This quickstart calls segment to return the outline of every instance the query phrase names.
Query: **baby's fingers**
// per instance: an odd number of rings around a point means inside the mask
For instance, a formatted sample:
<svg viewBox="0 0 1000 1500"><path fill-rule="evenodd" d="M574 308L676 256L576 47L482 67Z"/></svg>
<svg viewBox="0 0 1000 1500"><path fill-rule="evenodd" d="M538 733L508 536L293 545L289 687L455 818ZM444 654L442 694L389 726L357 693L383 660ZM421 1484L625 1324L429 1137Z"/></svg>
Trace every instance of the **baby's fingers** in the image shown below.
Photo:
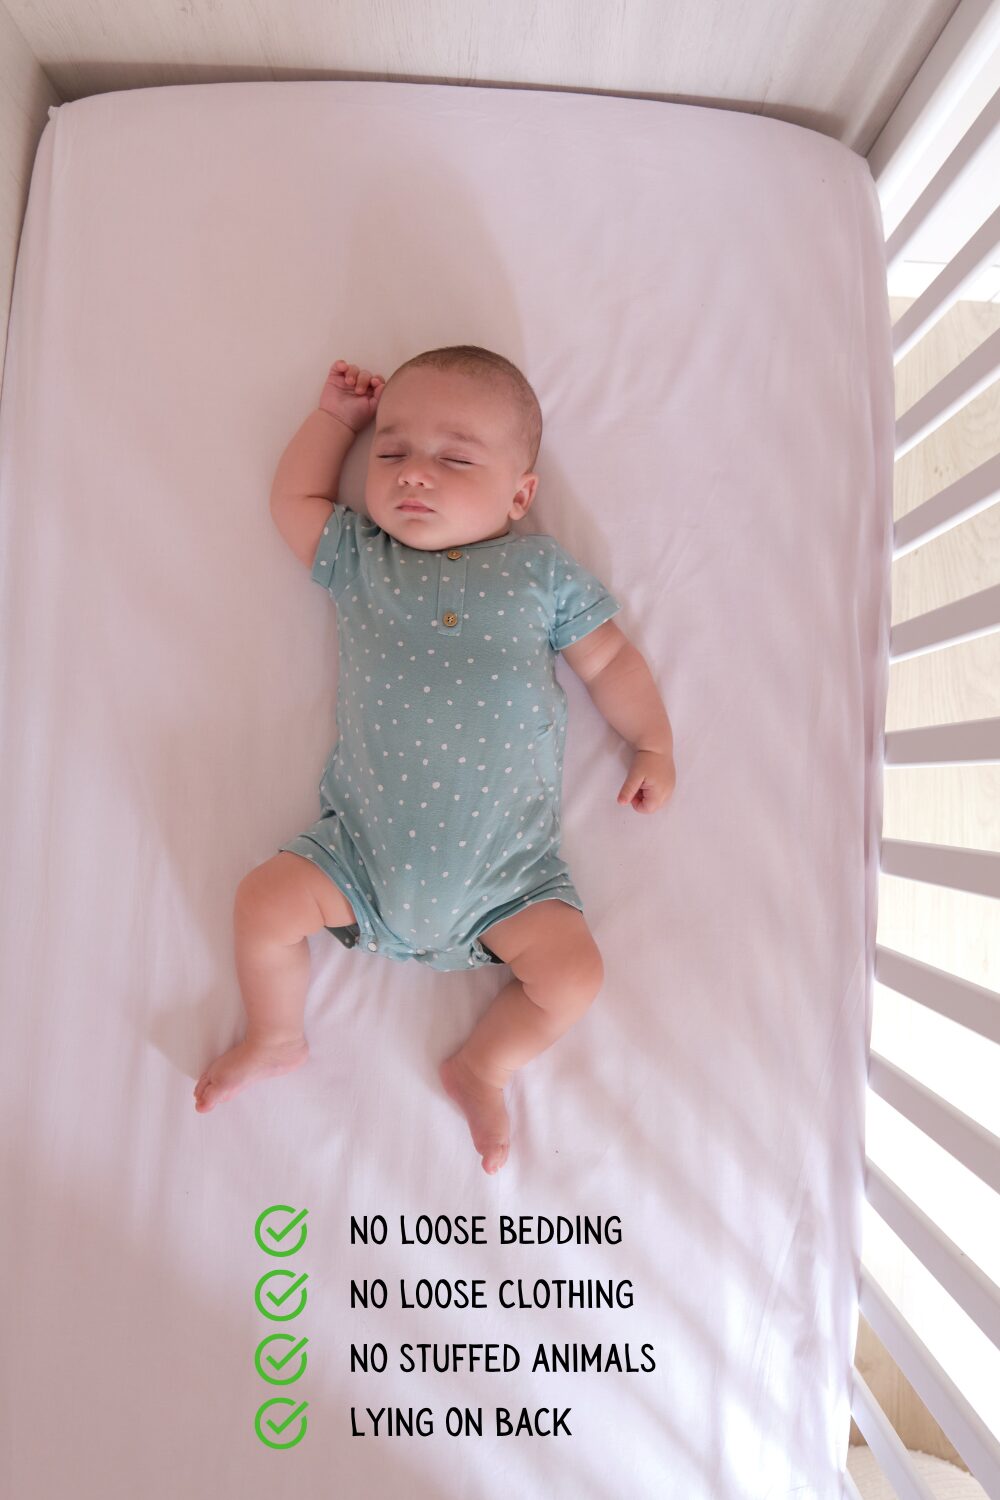
<svg viewBox="0 0 1000 1500"><path fill-rule="evenodd" d="M355 391L358 395L367 394L370 386L373 394L379 385L385 385L384 381L381 376L373 375L368 369L362 369L356 374ZM351 380L351 376L349 372L347 379ZM356 366L351 368L356 370Z"/></svg>
<svg viewBox="0 0 1000 1500"><path fill-rule="evenodd" d="M341 389L347 388L355 384L360 368L356 365L350 365L339 359L329 370L328 381L335 383Z"/></svg>
<svg viewBox="0 0 1000 1500"><path fill-rule="evenodd" d="M355 364L349 364L345 361L339 360L330 368L330 377L342 379L346 387L353 387L355 394L365 394L370 383L374 394L374 388L385 385L385 378Z"/></svg>

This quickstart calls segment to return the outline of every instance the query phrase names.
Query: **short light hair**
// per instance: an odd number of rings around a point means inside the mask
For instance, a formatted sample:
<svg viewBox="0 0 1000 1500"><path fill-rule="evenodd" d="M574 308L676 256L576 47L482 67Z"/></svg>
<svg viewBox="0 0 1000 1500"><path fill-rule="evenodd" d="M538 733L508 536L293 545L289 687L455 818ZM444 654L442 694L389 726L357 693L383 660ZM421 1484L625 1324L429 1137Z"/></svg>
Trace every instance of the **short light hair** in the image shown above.
<svg viewBox="0 0 1000 1500"><path fill-rule="evenodd" d="M394 371L387 385L402 371L429 366L441 370L456 370L499 390L512 408L514 440L520 444L525 460L525 471L533 470L540 448L543 424L541 408L533 388L519 368L504 356L479 346L459 345L425 351L408 360Z"/></svg>

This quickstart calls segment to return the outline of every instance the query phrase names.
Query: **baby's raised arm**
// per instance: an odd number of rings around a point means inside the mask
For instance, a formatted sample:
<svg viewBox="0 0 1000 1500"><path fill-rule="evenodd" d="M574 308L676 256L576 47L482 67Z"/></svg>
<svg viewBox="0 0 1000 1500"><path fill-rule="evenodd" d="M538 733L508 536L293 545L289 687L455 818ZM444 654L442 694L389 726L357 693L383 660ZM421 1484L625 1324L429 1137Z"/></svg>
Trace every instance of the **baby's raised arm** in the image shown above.
<svg viewBox="0 0 1000 1500"><path fill-rule="evenodd" d="M342 466L356 435L373 419L385 383L382 377L339 360L331 368L317 409L310 413L284 450L273 480L270 498L270 512L283 538L307 568L312 568L318 541L333 509Z"/></svg>

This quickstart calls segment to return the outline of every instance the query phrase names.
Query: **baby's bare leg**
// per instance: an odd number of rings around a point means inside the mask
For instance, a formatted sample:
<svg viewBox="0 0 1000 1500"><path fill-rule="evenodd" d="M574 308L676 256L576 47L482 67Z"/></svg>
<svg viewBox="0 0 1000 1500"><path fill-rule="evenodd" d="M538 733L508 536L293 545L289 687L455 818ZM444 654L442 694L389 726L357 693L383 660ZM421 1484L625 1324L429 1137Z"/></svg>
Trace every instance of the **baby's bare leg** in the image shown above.
<svg viewBox="0 0 1000 1500"><path fill-rule="evenodd" d="M527 908L483 932L481 940L509 964L516 976L498 994L460 1049L440 1065L439 1074L446 1090L464 1112L484 1169L491 1174L503 1166L509 1150L509 1123L502 1090L516 1070L548 1048L586 1013L603 984L603 961L582 914L562 901L548 899Z"/></svg>
<svg viewBox="0 0 1000 1500"><path fill-rule="evenodd" d="M277 1076L302 1065L309 1053L302 1026L310 973L309 934L328 926L343 926L357 920L349 903L322 871L300 856L284 850L254 870L238 886L234 903L233 924L236 969L247 1018L246 1039L219 1057L204 1071L194 1090L197 1111L206 1112L259 1078Z"/></svg>

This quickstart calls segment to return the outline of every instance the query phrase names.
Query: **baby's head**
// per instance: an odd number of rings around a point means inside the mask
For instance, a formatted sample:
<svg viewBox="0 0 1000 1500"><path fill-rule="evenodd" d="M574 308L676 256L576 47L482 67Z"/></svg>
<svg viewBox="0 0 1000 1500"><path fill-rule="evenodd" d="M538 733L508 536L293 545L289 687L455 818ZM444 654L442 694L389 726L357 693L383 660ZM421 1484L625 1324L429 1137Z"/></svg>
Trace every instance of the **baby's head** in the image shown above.
<svg viewBox="0 0 1000 1500"><path fill-rule="evenodd" d="M536 395L519 369L504 357L476 346L455 346L423 352L399 367L384 386L376 413L365 491L367 513L379 527L413 549L438 550L502 536L530 508L539 479L533 468L541 442L542 416ZM428 509L401 509L403 501L412 498Z"/></svg>

